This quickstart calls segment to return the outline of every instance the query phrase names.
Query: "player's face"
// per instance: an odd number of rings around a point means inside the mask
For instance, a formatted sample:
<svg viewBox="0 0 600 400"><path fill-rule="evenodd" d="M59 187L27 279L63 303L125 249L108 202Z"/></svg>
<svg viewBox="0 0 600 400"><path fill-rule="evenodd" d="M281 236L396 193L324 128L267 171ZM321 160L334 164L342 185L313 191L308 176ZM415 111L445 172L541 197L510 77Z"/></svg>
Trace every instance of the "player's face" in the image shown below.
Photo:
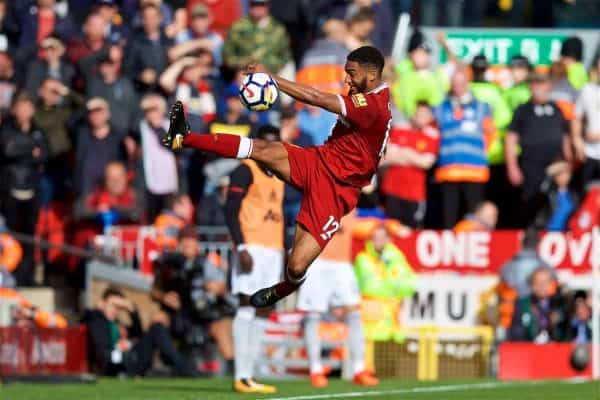
<svg viewBox="0 0 600 400"><path fill-rule="evenodd" d="M359 93L365 93L367 90L368 76L368 72L366 68L360 66L357 62L353 61L347 61L345 68L346 75L345 82L349 87L349 94L351 95Z"/></svg>

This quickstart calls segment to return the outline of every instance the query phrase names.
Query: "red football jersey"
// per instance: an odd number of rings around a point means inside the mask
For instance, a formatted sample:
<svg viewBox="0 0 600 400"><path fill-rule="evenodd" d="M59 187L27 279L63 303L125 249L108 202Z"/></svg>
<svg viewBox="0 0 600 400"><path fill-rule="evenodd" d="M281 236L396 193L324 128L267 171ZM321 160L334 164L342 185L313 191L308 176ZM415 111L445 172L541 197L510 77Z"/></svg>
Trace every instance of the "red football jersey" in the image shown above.
<svg viewBox="0 0 600 400"><path fill-rule="evenodd" d="M426 200L426 179L427 171L415 166L391 165L385 172L383 176L381 187L382 192L387 195L392 195L409 201L420 202ZM408 147L421 154L429 153L437 156L440 137L437 129L429 127L422 131L416 131L409 129L392 129L390 133L390 137L389 141L390 145L397 145L401 147Z"/></svg>
<svg viewBox="0 0 600 400"><path fill-rule="evenodd" d="M362 187L370 184L372 177L375 173L380 159L384 152L391 125L390 96L387 85L383 84L368 93L361 93L347 96L343 95L338 95L342 108L342 113L334 127L331 135L324 145L318 147L319 154L329 170L339 180L357 187Z"/></svg>

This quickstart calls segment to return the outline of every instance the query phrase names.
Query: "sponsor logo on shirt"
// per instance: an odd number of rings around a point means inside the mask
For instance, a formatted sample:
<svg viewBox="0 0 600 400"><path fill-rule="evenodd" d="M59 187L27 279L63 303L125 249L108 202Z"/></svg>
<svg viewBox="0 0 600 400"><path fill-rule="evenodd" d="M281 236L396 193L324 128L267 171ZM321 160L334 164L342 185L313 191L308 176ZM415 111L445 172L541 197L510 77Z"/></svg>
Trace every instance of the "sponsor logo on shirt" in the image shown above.
<svg viewBox="0 0 600 400"><path fill-rule="evenodd" d="M352 101L355 107L366 107L367 105L367 101L365 96L361 93L357 94L352 95Z"/></svg>

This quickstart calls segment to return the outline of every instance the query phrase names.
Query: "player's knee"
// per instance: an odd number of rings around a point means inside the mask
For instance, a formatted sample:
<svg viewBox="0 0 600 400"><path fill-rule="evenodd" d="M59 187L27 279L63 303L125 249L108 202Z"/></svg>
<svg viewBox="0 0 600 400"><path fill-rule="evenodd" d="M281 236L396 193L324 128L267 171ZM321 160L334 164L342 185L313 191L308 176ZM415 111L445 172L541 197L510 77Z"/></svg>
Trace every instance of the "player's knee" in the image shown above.
<svg viewBox="0 0 600 400"><path fill-rule="evenodd" d="M292 261L288 263L287 268L287 278L293 281L298 280L302 280L305 275L307 268L307 266L301 263L293 261Z"/></svg>

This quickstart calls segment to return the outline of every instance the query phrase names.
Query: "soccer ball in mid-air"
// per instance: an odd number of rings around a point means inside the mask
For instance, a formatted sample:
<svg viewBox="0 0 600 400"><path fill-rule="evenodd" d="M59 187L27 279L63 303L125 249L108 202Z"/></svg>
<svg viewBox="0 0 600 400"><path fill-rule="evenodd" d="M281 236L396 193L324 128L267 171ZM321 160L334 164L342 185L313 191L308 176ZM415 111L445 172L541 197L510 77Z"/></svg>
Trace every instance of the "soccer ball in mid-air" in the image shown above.
<svg viewBox="0 0 600 400"><path fill-rule="evenodd" d="M265 73L251 73L245 77L239 89L239 94L240 100L245 107L252 111L264 111L270 109L277 100L279 93L277 86L271 76Z"/></svg>

